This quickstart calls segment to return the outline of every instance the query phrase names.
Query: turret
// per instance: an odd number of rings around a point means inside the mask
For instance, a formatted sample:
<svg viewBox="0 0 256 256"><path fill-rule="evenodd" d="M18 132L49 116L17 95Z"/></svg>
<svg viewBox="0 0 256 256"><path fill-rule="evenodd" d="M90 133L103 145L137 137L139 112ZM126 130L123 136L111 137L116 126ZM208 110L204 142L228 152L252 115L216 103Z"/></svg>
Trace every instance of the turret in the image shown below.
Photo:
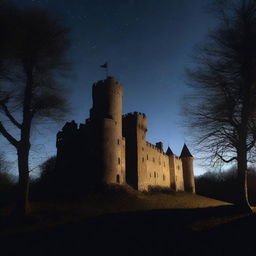
<svg viewBox="0 0 256 256"><path fill-rule="evenodd" d="M161 141L156 143L156 147L162 152L163 152L163 143Z"/></svg>
<svg viewBox="0 0 256 256"><path fill-rule="evenodd" d="M170 173L170 184L172 189L176 191L184 191L184 184L182 168L182 162L180 158L175 155L174 154L170 148L171 147L168 147L166 153L169 159Z"/></svg>
<svg viewBox="0 0 256 256"><path fill-rule="evenodd" d="M173 155L174 155L170 147L168 146L166 153L166 155L170 156Z"/></svg>
<svg viewBox="0 0 256 256"><path fill-rule="evenodd" d="M122 84L117 81L113 77L109 77L105 80L101 80L94 84L92 89L93 105L92 109L90 111L90 118L95 121L96 120L101 120L104 118L113 119L116 123L116 132L118 132L118 136L120 136L122 132L122 104L123 88Z"/></svg>
<svg viewBox="0 0 256 256"><path fill-rule="evenodd" d="M122 106L123 86L112 77L109 77L105 80L99 81L93 85L93 106L90 112L90 118L94 126L94 131L98 134L96 137L97 139L99 160L99 167L102 174L102 181L105 183L118 183L123 184L125 181L125 175L124 170L122 170L123 163L121 163L122 159L121 152L122 142Z"/></svg>
<svg viewBox="0 0 256 256"><path fill-rule="evenodd" d="M194 159L187 146L184 144L180 157L182 161L183 170L184 188L186 192L196 193L195 192L195 183L194 178L193 161Z"/></svg>

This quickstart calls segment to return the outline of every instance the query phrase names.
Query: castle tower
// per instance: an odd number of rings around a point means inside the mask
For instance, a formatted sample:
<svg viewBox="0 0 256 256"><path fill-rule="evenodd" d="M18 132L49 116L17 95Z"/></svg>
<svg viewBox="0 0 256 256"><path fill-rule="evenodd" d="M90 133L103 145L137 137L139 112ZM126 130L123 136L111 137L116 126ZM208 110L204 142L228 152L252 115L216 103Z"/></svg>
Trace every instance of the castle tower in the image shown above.
<svg viewBox="0 0 256 256"><path fill-rule="evenodd" d="M101 173L102 181L105 183L117 183L121 184L125 183L125 173L122 152L123 141L122 138L122 106L123 86L112 77L109 77L105 80L99 81L93 85L93 106L90 112L90 118L92 122L96 136L95 141L98 153L99 167Z"/></svg>
<svg viewBox="0 0 256 256"><path fill-rule="evenodd" d="M170 185L172 189L176 191L176 187L175 172L175 163L174 165L175 160L175 156L172 151L170 147L168 146L166 153L166 155L167 155L169 159L170 173Z"/></svg>
<svg viewBox="0 0 256 256"><path fill-rule="evenodd" d="M185 191L188 192L195 193L195 185L194 176L193 165L193 161L194 159L187 146L184 144L180 157L182 161L183 170L184 186Z"/></svg>
<svg viewBox="0 0 256 256"><path fill-rule="evenodd" d="M146 166L146 142L147 122L145 114L136 112L127 114L123 118L123 134L126 139L126 172L127 176L126 177L127 183L136 189L143 190L147 190L147 186L146 183L147 179Z"/></svg>
<svg viewBox="0 0 256 256"><path fill-rule="evenodd" d="M165 154L167 154L169 159L170 173L170 184L172 189L176 191L184 191L184 185L183 168L183 163L181 159L175 155L174 154L170 148L169 146Z"/></svg>

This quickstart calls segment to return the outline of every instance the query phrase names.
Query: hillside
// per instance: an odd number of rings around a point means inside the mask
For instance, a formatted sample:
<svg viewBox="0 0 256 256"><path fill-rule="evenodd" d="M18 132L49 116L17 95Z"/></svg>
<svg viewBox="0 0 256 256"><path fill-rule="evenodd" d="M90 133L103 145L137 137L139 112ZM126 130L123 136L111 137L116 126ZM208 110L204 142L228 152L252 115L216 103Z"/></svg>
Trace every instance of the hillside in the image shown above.
<svg viewBox="0 0 256 256"><path fill-rule="evenodd" d="M165 255L188 255L195 252L199 255L205 255L206 249L211 248L207 255L213 255L222 251L228 252L225 243L243 247L243 243L249 239L248 230L254 229L255 221L254 216L249 216L240 212L231 204L200 196L184 193L142 193L129 189L124 190L108 191L101 193L92 193L75 201L32 201L32 211L30 216L22 220L10 216L11 207L1 208L1 230L0 234L2 251L9 253L3 255L14 255L18 254L34 255L35 251L37 255L102 255L102 248L106 255L115 255L122 251L122 255L155 255L164 254L171 251L173 253Z"/></svg>
<svg viewBox="0 0 256 256"><path fill-rule="evenodd" d="M184 209L203 208L221 206L230 205L232 204L193 194L182 192L174 192L162 193L156 192L148 193L144 193L134 190L129 187L121 187L115 186L110 188L108 188L101 192L87 194L78 199L60 200L35 200L31 202L31 213L29 217L32 221L32 225L18 226L11 223L4 228L2 228L0 234L4 232L11 233L20 230L43 228L46 226L53 226L64 223L111 213L129 212L138 211L146 211L160 209ZM4 219L13 218L10 216L13 209L13 205L0 209L0 216Z"/></svg>

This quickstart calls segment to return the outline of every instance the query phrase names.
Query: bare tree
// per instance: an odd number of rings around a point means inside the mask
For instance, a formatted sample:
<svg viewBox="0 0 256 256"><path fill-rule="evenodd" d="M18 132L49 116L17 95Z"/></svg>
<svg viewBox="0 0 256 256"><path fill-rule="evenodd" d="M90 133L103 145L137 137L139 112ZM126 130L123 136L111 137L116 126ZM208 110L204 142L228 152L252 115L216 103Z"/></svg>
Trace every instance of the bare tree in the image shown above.
<svg viewBox="0 0 256 256"><path fill-rule="evenodd" d="M187 113L189 117L189 124L196 134L196 138L201 150L211 156L211 159L214 164L221 162L226 163L236 162L238 171L238 186L240 198L238 200L237 204L250 210L247 193L247 166L250 155L255 146L256 134L256 2L252 0L242 0L240 1L221 1L222 5L218 10L220 21L219 26L210 34L209 39L200 49L196 58L197 66L189 71L189 83L193 87L194 91L187 106Z"/></svg>
<svg viewBox="0 0 256 256"><path fill-rule="evenodd" d="M32 123L43 118L50 118L59 119L67 110L67 106L63 88L59 86L60 77L62 72L66 71L68 66L66 61L65 54L68 47L68 31L57 19L50 17L48 13L37 9L23 10L5 7L0 10L0 23L2 34L4 34L4 39L0 40L0 55L1 59L0 64L0 76L1 80L0 89L0 104L2 116L10 122L17 131L11 134L10 130L1 120L0 125L0 132L17 151L18 160L19 182L19 192L18 209L21 214L26 214L29 209L28 197L29 189L29 155L31 143L30 138Z"/></svg>

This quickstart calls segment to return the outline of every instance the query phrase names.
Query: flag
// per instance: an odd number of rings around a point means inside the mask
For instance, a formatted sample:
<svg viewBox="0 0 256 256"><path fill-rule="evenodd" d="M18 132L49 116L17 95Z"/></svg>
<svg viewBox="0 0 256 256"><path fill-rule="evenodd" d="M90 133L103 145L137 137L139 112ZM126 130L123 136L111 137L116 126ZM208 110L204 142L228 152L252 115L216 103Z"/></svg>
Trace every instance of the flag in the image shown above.
<svg viewBox="0 0 256 256"><path fill-rule="evenodd" d="M105 68L109 67L108 66L107 62L106 62L102 65L100 65L100 67Z"/></svg>

